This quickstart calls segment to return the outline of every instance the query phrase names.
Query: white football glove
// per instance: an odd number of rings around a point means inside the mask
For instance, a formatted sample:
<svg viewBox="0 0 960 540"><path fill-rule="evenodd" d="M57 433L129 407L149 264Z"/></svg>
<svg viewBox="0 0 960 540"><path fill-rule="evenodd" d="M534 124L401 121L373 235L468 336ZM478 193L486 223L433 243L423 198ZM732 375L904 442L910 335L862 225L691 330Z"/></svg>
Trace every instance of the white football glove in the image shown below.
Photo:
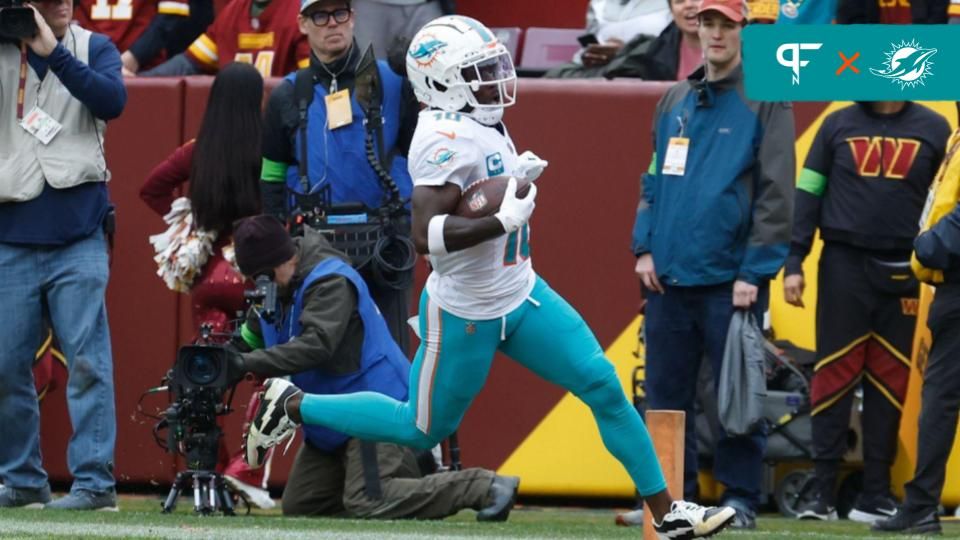
<svg viewBox="0 0 960 540"><path fill-rule="evenodd" d="M535 207L535 199L537 192L537 188L535 184L530 184L529 190L527 194L524 198L517 198L516 194L517 188L517 182L515 178L511 178L508 182L500 208L495 217L500 220L506 233L511 233L522 227L529 219Z"/></svg>
<svg viewBox="0 0 960 540"><path fill-rule="evenodd" d="M519 175L532 182L537 179L548 165L547 161L541 159L529 150L518 156L518 163L517 167Z"/></svg>

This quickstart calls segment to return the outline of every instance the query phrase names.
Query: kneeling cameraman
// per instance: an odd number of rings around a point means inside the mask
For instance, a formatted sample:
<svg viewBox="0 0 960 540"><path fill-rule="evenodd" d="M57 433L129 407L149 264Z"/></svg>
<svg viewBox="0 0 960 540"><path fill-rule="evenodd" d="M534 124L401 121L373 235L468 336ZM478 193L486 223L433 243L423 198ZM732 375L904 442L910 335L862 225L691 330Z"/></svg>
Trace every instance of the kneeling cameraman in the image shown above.
<svg viewBox="0 0 960 540"><path fill-rule="evenodd" d="M266 317L250 317L242 329L243 342L251 348L250 352L231 354L230 375L236 381L247 371L266 377L290 375L298 386L308 392L334 394L367 391L379 392L397 399L407 398L410 364L392 338L362 279L350 266L343 255L332 248L322 234L308 228L301 238L291 239L281 222L272 216L256 216L239 221L233 229L237 264L248 279L269 274L277 285L277 320L271 324ZM304 425L305 440L296 457L281 503L285 515L332 515L388 519L405 518L434 519L453 515L465 508L479 510L479 520L505 520L514 502L514 490L504 488L511 483L491 471L477 468L422 477L411 449L391 444L360 441L322 427Z"/></svg>

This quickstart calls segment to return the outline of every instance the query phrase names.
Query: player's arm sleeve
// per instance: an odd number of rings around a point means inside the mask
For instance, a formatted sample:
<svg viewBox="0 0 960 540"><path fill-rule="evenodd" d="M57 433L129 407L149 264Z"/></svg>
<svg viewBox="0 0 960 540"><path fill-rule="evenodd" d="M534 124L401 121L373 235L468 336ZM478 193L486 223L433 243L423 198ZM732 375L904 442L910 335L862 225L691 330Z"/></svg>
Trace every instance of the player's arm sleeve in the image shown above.
<svg viewBox="0 0 960 540"><path fill-rule="evenodd" d="M473 143L463 133L454 131L456 139L452 140L437 132L427 133L422 141L415 142L409 156L409 167L414 186L442 186L449 182L464 188L472 181L480 179L485 174L477 172L478 163L482 163L483 157ZM445 126L436 128L444 131Z"/></svg>
<svg viewBox="0 0 960 540"><path fill-rule="evenodd" d="M960 23L960 0L951 0L947 10L948 18L948 24L956 24Z"/></svg>
<svg viewBox="0 0 960 540"><path fill-rule="evenodd" d="M336 354L348 328L351 318L357 309L357 295L352 285L343 276L331 276L319 280L311 285L304 294L304 307L300 319L302 329L301 334L289 342L272 347L253 351L244 355L245 364L251 372L264 376L282 376L319 368L335 373L342 373L350 371L345 364L355 364L356 359Z"/></svg>
<svg viewBox="0 0 960 540"><path fill-rule="evenodd" d="M184 53L202 72L209 73L213 73L217 71L219 67L218 35L228 33L222 31L220 27L226 19L221 17L214 20L204 33L199 36L187 49Z"/></svg>
<svg viewBox="0 0 960 540"><path fill-rule="evenodd" d="M774 102L762 104L759 109L762 136L754 169L754 192L752 221L744 257L737 279L756 285L762 281L773 278L784 264L789 248L794 205L796 164L795 149L795 131L793 111L791 104Z"/></svg>
<svg viewBox="0 0 960 540"><path fill-rule="evenodd" d="M261 193L263 212L284 219L287 213L286 202L286 173L291 164L296 164L292 139L296 128L297 112L294 106L293 85L285 81L272 90L264 116L262 131L262 144Z"/></svg>
<svg viewBox="0 0 960 540"><path fill-rule="evenodd" d="M170 35L177 31L178 26L189 24L190 6L188 2L175 0L165 0L158 2L157 13L151 20L147 28L129 49L139 64L143 65L156 57L165 48Z"/></svg>
<svg viewBox="0 0 960 540"><path fill-rule="evenodd" d="M834 156L833 147L833 123L834 115L830 115L822 124L814 139L796 184L794 221L792 229L790 248L785 264L785 275L803 274L802 263L811 250L816 231L819 225L822 200L832 168Z"/></svg>

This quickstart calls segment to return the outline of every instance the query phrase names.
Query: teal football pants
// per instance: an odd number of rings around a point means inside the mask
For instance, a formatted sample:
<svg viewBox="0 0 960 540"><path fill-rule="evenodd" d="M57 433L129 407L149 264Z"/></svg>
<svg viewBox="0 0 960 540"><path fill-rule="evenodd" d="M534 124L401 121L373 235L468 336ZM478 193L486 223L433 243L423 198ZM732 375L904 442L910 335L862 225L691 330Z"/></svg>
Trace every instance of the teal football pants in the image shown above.
<svg viewBox="0 0 960 540"><path fill-rule="evenodd" d="M431 448L456 430L470 404L485 383L495 352L499 350L546 380L570 391L591 408L605 446L624 466L642 496L661 492L666 486L651 440L642 419L625 396L612 364L606 358L597 340L580 315L541 279L537 282L528 300L500 320L469 321L443 311L424 291L421 297L419 317L422 339L411 370L409 400L403 403L378 393L364 392L342 395L304 395L300 409L304 423L323 426L361 439L390 442L420 448Z"/></svg>

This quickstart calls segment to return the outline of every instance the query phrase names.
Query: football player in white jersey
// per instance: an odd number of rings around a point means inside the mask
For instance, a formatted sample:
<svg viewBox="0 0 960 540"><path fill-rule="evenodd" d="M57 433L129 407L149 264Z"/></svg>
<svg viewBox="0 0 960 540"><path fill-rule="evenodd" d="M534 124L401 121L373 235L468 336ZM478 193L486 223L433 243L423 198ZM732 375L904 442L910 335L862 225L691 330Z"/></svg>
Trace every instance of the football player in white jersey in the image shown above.
<svg viewBox="0 0 960 540"><path fill-rule="evenodd" d="M282 379L268 379L262 405L247 437L248 456L255 460L267 448L290 436L298 423L321 425L363 439L387 441L420 448L431 448L455 430L486 379L496 351L500 351L547 380L568 389L590 407L606 447L623 464L653 514L655 528L662 539L692 538L711 535L726 527L736 514L731 507L705 507L671 498L645 425L623 392L615 370L581 316L534 272L530 258L528 221L535 207L536 185L522 198L516 196L516 180L510 181L498 212L494 216L474 219L452 215L465 189L478 179L505 175L535 179L547 164L530 152L518 155L502 121L503 110L515 102L516 77L510 54L487 27L469 17L447 16L428 23L413 39L407 57L408 76L418 98L427 108L421 114L408 157L413 179L413 239L419 252L429 255L433 269L421 298L419 320L421 343L412 367L409 400L402 402L374 393L325 396L306 394Z"/></svg>

